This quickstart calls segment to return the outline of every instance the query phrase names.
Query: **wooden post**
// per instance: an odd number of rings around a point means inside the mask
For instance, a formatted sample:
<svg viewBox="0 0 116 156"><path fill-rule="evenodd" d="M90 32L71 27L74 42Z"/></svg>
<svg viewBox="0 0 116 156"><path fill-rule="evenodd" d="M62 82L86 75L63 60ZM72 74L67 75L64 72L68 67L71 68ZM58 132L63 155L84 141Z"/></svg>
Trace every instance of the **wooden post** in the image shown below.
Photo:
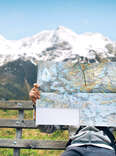
<svg viewBox="0 0 116 156"><path fill-rule="evenodd" d="M19 110L18 122L17 120L16 124L20 124L18 123L23 122L24 118L24 110ZM22 137L22 128L16 128L16 140L19 139L23 138ZM14 148L14 151L13 156L20 156L20 148ZM18 143L16 141L15 140L14 144ZM20 105L21 105L21 104L20 103Z"/></svg>
<svg viewBox="0 0 116 156"><path fill-rule="evenodd" d="M37 105L33 104L33 117L34 123L36 120L36 106Z"/></svg>

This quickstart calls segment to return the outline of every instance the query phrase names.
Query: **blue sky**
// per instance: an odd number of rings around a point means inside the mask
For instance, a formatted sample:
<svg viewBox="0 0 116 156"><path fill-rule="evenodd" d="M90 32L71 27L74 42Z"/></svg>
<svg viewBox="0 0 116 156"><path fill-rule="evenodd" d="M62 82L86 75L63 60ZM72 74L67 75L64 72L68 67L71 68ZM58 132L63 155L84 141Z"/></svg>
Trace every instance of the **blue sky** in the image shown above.
<svg viewBox="0 0 116 156"><path fill-rule="evenodd" d="M20 39L24 37L31 36L43 30L48 30L55 29L60 25L64 26L70 29L71 29L77 33L92 32L97 32L101 33L106 36L107 36L111 39L116 41L116 0L0 0L0 34L4 36L6 39L10 39L12 40L16 39Z"/></svg>

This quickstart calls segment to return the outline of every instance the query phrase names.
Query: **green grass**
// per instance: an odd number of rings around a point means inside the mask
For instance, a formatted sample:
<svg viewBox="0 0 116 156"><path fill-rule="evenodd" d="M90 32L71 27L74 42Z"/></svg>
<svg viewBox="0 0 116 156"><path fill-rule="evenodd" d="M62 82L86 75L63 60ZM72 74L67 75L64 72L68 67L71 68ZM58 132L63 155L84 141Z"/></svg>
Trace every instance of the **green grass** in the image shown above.
<svg viewBox="0 0 116 156"><path fill-rule="evenodd" d="M24 129L23 128L22 139L32 139L49 140L68 140L68 131L62 131L58 130L51 134L42 133L38 130L40 129ZM63 151L49 150L41 150L25 149L21 149L20 152L20 156L60 156ZM16 129L12 128L0 128L0 138L7 138L12 139L16 138ZM18 111L10 110L0 110L0 118L9 119L16 119L18 116ZM13 156L13 149L4 148L0 148L0 156ZM25 111L24 115L24 119L28 119L32 120L33 116L33 112L31 111ZM116 137L116 132L114 134Z"/></svg>
<svg viewBox="0 0 116 156"><path fill-rule="evenodd" d="M66 131L62 131L58 130L51 134L42 133L38 130L40 129L24 129L23 128L22 139L32 139L49 140L68 140L68 132ZM60 156L63 151L47 150L41 150L25 149L21 149L20 151L20 155L23 156ZM16 129L12 128L0 128L0 138L4 138L15 139L16 137ZM18 111L12 110L0 110L0 118L9 119L16 119L18 116ZM0 156L13 156L13 149L4 148L0 148ZM33 115L32 111L25 111L24 114L24 119L28 119L32 120L33 116Z"/></svg>

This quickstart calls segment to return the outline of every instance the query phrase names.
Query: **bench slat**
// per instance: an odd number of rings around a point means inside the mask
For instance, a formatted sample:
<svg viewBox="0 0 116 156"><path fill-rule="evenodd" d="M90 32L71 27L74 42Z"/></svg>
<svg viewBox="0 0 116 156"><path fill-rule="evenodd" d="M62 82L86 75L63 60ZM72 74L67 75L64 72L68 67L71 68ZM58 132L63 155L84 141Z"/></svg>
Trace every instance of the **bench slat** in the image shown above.
<svg viewBox="0 0 116 156"><path fill-rule="evenodd" d="M19 139L14 140L8 139L0 139L0 148L18 148L33 149L39 149L43 150L41 149L46 150L44 149L49 150L63 150L65 149L66 141L59 141L43 140L31 140L27 139L29 140Z"/></svg>
<svg viewBox="0 0 116 156"><path fill-rule="evenodd" d="M4 109L15 110L22 110L20 109L28 110L32 110L33 109L32 102L30 101L0 101L0 109Z"/></svg>
<svg viewBox="0 0 116 156"><path fill-rule="evenodd" d="M30 128L34 129L37 128L35 124L34 120L20 120L22 121L18 120L15 120L11 119L13 120L9 119L0 119L0 128Z"/></svg>

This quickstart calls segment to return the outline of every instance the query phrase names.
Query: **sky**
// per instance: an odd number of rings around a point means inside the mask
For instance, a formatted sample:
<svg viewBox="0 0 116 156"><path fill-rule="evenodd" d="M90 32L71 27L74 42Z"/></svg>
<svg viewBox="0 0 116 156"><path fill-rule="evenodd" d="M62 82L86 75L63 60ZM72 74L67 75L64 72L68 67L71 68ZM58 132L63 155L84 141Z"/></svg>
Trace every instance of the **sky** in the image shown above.
<svg viewBox="0 0 116 156"><path fill-rule="evenodd" d="M79 34L87 32L97 32L101 33L105 36L110 38L111 40L116 41L116 0L0 0L0 35L4 36L6 39L11 40L17 40L26 37L34 35L44 30L54 30L60 25L66 27Z"/></svg>

